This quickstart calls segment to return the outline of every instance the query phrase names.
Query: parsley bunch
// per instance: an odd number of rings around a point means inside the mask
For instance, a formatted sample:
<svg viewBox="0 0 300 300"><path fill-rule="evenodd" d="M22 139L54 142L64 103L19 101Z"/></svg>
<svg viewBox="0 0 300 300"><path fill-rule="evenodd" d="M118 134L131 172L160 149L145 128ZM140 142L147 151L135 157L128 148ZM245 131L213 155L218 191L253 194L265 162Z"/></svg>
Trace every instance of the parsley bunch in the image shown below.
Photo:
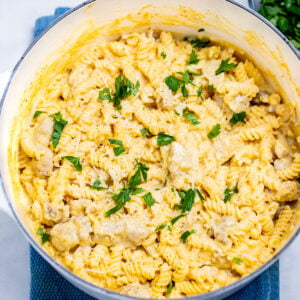
<svg viewBox="0 0 300 300"><path fill-rule="evenodd" d="M112 102L116 107L119 111L122 107L121 106L121 100L127 98L132 95L136 95L138 92L140 86L140 82L138 81L134 84L126 77L124 75L120 74L115 80L115 92L113 95L109 88L105 88L99 91L99 95L98 100L107 100L108 102Z"/></svg>
<svg viewBox="0 0 300 300"><path fill-rule="evenodd" d="M184 213L188 211L191 211L193 204L194 204L196 195L198 195L199 199L202 201L205 199L198 189L190 189L186 191L182 190L181 189L178 193L181 199L181 203L180 204L175 206L176 209L180 209Z"/></svg>

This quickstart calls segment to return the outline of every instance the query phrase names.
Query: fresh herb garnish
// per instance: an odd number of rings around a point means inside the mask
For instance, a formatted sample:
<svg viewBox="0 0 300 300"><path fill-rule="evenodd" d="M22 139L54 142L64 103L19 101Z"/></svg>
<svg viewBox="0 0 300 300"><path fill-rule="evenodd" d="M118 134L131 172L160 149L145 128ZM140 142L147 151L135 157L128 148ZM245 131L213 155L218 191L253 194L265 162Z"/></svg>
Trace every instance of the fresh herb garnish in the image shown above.
<svg viewBox="0 0 300 300"><path fill-rule="evenodd" d="M241 122L245 123L246 113L247 112L242 111L244 112L234 113L233 114L231 120L230 118L230 123L233 124L238 124L236 123Z"/></svg>
<svg viewBox="0 0 300 300"><path fill-rule="evenodd" d="M36 233L41 236L42 244L43 244L50 240L50 235L45 232L43 228L38 228Z"/></svg>
<svg viewBox="0 0 300 300"><path fill-rule="evenodd" d="M169 76L165 78L165 83L172 92L177 92L181 85L182 85L182 81L179 79L172 75Z"/></svg>
<svg viewBox="0 0 300 300"><path fill-rule="evenodd" d="M59 112L56 113L49 116L52 117L54 122L53 131L51 135L51 139L53 147L56 148L59 142L61 135L62 132L64 128L68 123L68 121L67 121L62 118L62 114Z"/></svg>
<svg viewBox="0 0 300 300"><path fill-rule="evenodd" d="M188 92L186 88L186 85L182 85L181 90L183 97L186 98L188 97Z"/></svg>
<svg viewBox="0 0 300 300"><path fill-rule="evenodd" d="M179 114L175 109L174 112L177 116L180 116L180 112Z"/></svg>
<svg viewBox="0 0 300 300"><path fill-rule="evenodd" d="M113 148L113 149L115 156L119 156L120 155L124 152L125 152L124 145L123 147L123 142L120 140L113 139L109 139L110 144L116 145L118 146Z"/></svg>
<svg viewBox="0 0 300 300"><path fill-rule="evenodd" d="M183 111L183 116L194 125L196 125L200 124L200 123L197 119L194 113L190 111L189 112L187 108L186 107Z"/></svg>
<svg viewBox="0 0 300 300"><path fill-rule="evenodd" d="M69 156L62 156L61 159L64 160L62 159L67 159L68 161L72 163L76 170L81 172L82 170L82 166L80 162L80 158L79 157Z"/></svg>
<svg viewBox="0 0 300 300"><path fill-rule="evenodd" d="M158 226L157 226L155 230L156 232L159 231L163 230L167 225L168 224L162 224Z"/></svg>
<svg viewBox="0 0 300 300"><path fill-rule="evenodd" d="M229 64L230 58L225 59L227 60L222 60L219 67L215 72L215 75L218 75L226 71L232 70L236 68L238 64L230 63Z"/></svg>
<svg viewBox="0 0 300 300"><path fill-rule="evenodd" d="M258 12L267 19L282 32L283 32L294 46L300 51L300 27L299 23L300 13L300 4L299 0L287 0L283 1L279 0L264 0L260 2L261 6Z"/></svg>
<svg viewBox="0 0 300 300"><path fill-rule="evenodd" d="M119 74L117 78L115 80L115 94L112 94L112 93L109 88L105 88L99 91L99 95L98 100L106 100L109 102L113 102L113 103L119 111L121 108L121 100L127 98L132 95L136 95L138 92L140 86L140 82L138 80L134 85L127 77L123 76L125 75Z"/></svg>
<svg viewBox="0 0 300 300"><path fill-rule="evenodd" d="M216 124L207 135L208 137L208 138L212 139L219 135L221 131L221 127L220 124Z"/></svg>
<svg viewBox="0 0 300 300"><path fill-rule="evenodd" d="M150 207L154 205L155 201L155 200L150 192L146 193L148 194L143 195L143 197L142 197L144 200L147 206Z"/></svg>
<svg viewBox="0 0 300 300"><path fill-rule="evenodd" d="M171 280L168 285L167 288L166 292L164 293L167 295L171 294L172 290L174 286L174 282Z"/></svg>
<svg viewBox="0 0 300 300"><path fill-rule="evenodd" d="M189 65L196 64L200 61L195 51L196 50L192 50L192 51L191 53L187 64Z"/></svg>
<svg viewBox="0 0 300 300"><path fill-rule="evenodd" d="M224 200L223 198L224 203L226 203L231 200L231 199L233 195L233 194L238 193L237 187L236 186L235 190L232 191L230 188L226 188L224 192Z"/></svg>
<svg viewBox="0 0 300 300"><path fill-rule="evenodd" d="M123 206L131 199L130 196L131 189L123 187L121 190L118 194L113 194L112 198L115 202L117 205L106 212L105 213L105 217L109 217L112 213L113 214L122 209Z"/></svg>
<svg viewBox="0 0 300 300"><path fill-rule="evenodd" d="M182 237L180 237L184 244L185 243L186 243L188 237L192 234L196 233L196 229L195 231L194 229L190 231L186 231L180 236Z"/></svg>
<svg viewBox="0 0 300 300"><path fill-rule="evenodd" d="M200 28L199 27L198 32L202 32L206 29L203 28Z"/></svg>
<svg viewBox="0 0 300 300"><path fill-rule="evenodd" d="M214 93L215 89L213 84L209 84L208 87L210 93Z"/></svg>
<svg viewBox="0 0 300 300"><path fill-rule="evenodd" d="M138 188L134 189L131 193L132 195L136 195L141 193L145 191L143 188Z"/></svg>
<svg viewBox="0 0 300 300"><path fill-rule="evenodd" d="M150 130L146 128L142 128L140 131L140 133L141 133L143 137L148 137L152 135L150 131L148 131Z"/></svg>
<svg viewBox="0 0 300 300"><path fill-rule="evenodd" d="M200 85L197 91L197 96L200 97L203 101L202 93L203 89L203 85Z"/></svg>
<svg viewBox="0 0 300 300"><path fill-rule="evenodd" d="M209 46L211 43L211 41L207 38L200 39L196 38L196 39L190 41L190 42L192 46L192 47L197 48L203 48Z"/></svg>
<svg viewBox="0 0 300 300"><path fill-rule="evenodd" d="M178 209L182 210L183 214L184 213L188 211L191 211L193 205L195 201L195 199L196 193L201 201L205 200L204 199L204 198L198 189L190 189L186 191L184 190L182 190L178 191L178 195L179 195L181 199L181 203L179 205L175 205L175 208Z"/></svg>
<svg viewBox="0 0 300 300"><path fill-rule="evenodd" d="M241 265L241 264L243 261L241 258L235 257L231 260L235 263Z"/></svg>
<svg viewBox="0 0 300 300"><path fill-rule="evenodd" d="M35 111L34 116L33 114L33 119L37 118L38 116L44 113L47 113L44 111L37 111L39 110Z"/></svg>
<svg viewBox="0 0 300 300"><path fill-rule="evenodd" d="M171 143L175 140L173 136L162 133L159 133L157 136L157 145L162 146L163 146L167 145Z"/></svg>
<svg viewBox="0 0 300 300"><path fill-rule="evenodd" d="M171 220L171 224L173 225L180 219L185 216L187 215L185 214L181 214L175 217Z"/></svg>
<svg viewBox="0 0 300 300"><path fill-rule="evenodd" d="M98 191L106 189L103 187L101 187L101 181L98 179L96 179L90 187L90 188Z"/></svg>
<svg viewBox="0 0 300 300"><path fill-rule="evenodd" d="M162 51L160 54L163 59L165 59L167 56L166 52Z"/></svg>
<svg viewBox="0 0 300 300"><path fill-rule="evenodd" d="M137 161L135 168L136 166L137 170L133 176L129 178L129 188L134 188L138 185L141 184L142 179L142 177L145 182L147 179L147 173L149 169L145 164L138 162Z"/></svg>

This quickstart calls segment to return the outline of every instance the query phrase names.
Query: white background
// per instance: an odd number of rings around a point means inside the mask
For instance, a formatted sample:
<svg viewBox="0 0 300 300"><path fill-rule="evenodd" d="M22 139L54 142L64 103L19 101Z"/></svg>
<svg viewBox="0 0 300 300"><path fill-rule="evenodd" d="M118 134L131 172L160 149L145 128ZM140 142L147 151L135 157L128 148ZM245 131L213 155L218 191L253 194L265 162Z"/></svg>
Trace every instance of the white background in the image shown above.
<svg viewBox="0 0 300 300"><path fill-rule="evenodd" d="M55 8L59 6L74 6L83 1L76 0L0 0L0 96L2 93L3 87L11 69L22 54L32 39L34 25L35 19L41 16L53 14ZM15 224L13 220L4 213L0 211L0 299L15 300L29 300L30 277L29 268L29 245ZM300 300L300 235L297 239L282 256L280 260L280 292L282 300ZM0 203L4 200L0 190ZM238 2L247 3L247 1L243 0Z"/></svg>

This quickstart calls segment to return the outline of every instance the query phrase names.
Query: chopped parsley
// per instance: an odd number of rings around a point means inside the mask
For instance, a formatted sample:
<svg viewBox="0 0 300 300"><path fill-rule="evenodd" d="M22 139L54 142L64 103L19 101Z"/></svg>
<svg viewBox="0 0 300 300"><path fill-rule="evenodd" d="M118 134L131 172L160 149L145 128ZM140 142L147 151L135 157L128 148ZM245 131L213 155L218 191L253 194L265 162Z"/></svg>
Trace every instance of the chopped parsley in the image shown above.
<svg viewBox="0 0 300 300"><path fill-rule="evenodd" d="M180 112L179 114L175 109L174 112L177 116L180 116Z"/></svg>
<svg viewBox="0 0 300 300"><path fill-rule="evenodd" d="M185 214L181 214L175 217L171 220L171 224L173 225L180 219L185 216L187 215Z"/></svg>
<svg viewBox="0 0 300 300"><path fill-rule="evenodd" d="M208 88L210 93L214 93L215 89L214 85L212 84L208 84Z"/></svg>
<svg viewBox="0 0 300 300"><path fill-rule="evenodd" d="M200 97L203 101L202 93L203 89L203 85L200 85L197 91L197 96Z"/></svg>
<svg viewBox="0 0 300 300"><path fill-rule="evenodd" d="M155 200L150 192L146 193L148 194L143 195L143 197L142 197L144 200L147 206L150 207L154 205L155 201Z"/></svg>
<svg viewBox="0 0 300 300"><path fill-rule="evenodd" d="M124 145L123 147L123 142L120 140L113 139L109 139L110 144L116 145L118 146L113 148L113 149L115 156L119 156L120 155L124 152L125 152Z"/></svg>
<svg viewBox="0 0 300 300"><path fill-rule="evenodd" d="M105 212L105 217L109 217L112 213L113 214L122 209L123 206L131 199L130 196L131 189L123 187L121 190L118 194L113 194L112 200L113 199L117 205L114 207Z"/></svg>
<svg viewBox="0 0 300 300"><path fill-rule="evenodd" d="M80 158L79 157L69 156L64 156L60 158L63 159L61 160L66 159L73 164L73 165L77 171L81 172L82 170L82 166L80 162Z"/></svg>
<svg viewBox="0 0 300 300"><path fill-rule="evenodd" d="M232 191L230 188L226 188L224 192L224 200L223 198L224 203L226 203L231 200L232 196L234 195L232 194L238 193L238 191L237 187Z"/></svg>
<svg viewBox="0 0 300 300"><path fill-rule="evenodd" d="M171 143L175 140L173 136L165 134L166 133L159 133L157 136L157 145L162 146L163 146L167 145Z"/></svg>
<svg viewBox="0 0 300 300"><path fill-rule="evenodd" d="M230 63L229 62L230 58L225 59L227 60L222 60L220 65L218 69L215 71L215 75L218 75L226 71L228 71L236 68L238 64Z"/></svg>
<svg viewBox="0 0 300 300"><path fill-rule="evenodd" d="M241 265L241 264L243 261L241 258L235 257L231 260L235 263Z"/></svg>
<svg viewBox="0 0 300 300"><path fill-rule="evenodd" d="M150 130L146 128L142 128L140 131L140 133L141 133L143 137L148 137L152 135L150 131L148 131Z"/></svg>
<svg viewBox="0 0 300 300"><path fill-rule="evenodd" d="M156 232L159 231L163 230L166 226L167 228L167 224L162 224L158 226L157 226L155 230Z"/></svg>
<svg viewBox="0 0 300 300"><path fill-rule="evenodd" d="M230 118L230 123L233 124L237 124L239 122L245 123L246 113L244 110L243 112L235 113L233 113L231 120Z"/></svg>
<svg viewBox="0 0 300 300"><path fill-rule="evenodd" d="M200 28L199 27L198 32L202 32L206 29L203 28Z"/></svg>
<svg viewBox="0 0 300 300"><path fill-rule="evenodd" d="M38 116L44 113L47 113L44 111L37 111L39 110L35 111L34 116L33 114L33 119L37 118Z"/></svg>
<svg viewBox="0 0 300 300"><path fill-rule="evenodd" d="M183 116L194 125L196 125L200 124L200 123L197 119L194 113L190 111L189 112L187 108L186 107L183 111Z"/></svg>
<svg viewBox="0 0 300 300"><path fill-rule="evenodd" d="M54 122L53 131L51 135L51 139L53 147L56 148L58 144L61 137L61 134L63 130L68 123L68 121L67 121L62 118L62 114L59 112L56 113L49 116L52 117Z"/></svg>
<svg viewBox="0 0 300 300"><path fill-rule="evenodd" d="M168 285L167 288L166 292L164 293L167 295L171 294L172 290L174 286L174 282L171 280Z"/></svg>
<svg viewBox="0 0 300 300"><path fill-rule="evenodd" d="M138 92L140 86L140 82L138 80L134 85L127 77L123 76L125 75L119 74L117 78L115 80L115 92L113 95L109 88L105 88L99 91L98 101L99 100L106 100L109 102L113 102L113 103L119 111L122 107L121 106L121 100L127 98L132 95L136 95Z"/></svg>
<svg viewBox="0 0 300 300"><path fill-rule="evenodd" d="M167 55L166 52L162 51L160 54L163 59L166 59Z"/></svg>
<svg viewBox="0 0 300 300"><path fill-rule="evenodd" d="M189 60L187 64L188 65L196 64L200 61L194 49L193 49L190 55Z"/></svg>
<svg viewBox="0 0 300 300"><path fill-rule="evenodd" d="M131 193L132 195L136 195L141 193L145 191L144 190L143 188L138 188L134 189Z"/></svg>
<svg viewBox="0 0 300 300"><path fill-rule="evenodd" d="M137 161L135 168L136 166L137 170L134 175L130 177L129 182L129 188L134 188L138 185L141 184L142 178L143 178L145 182L147 179L147 173L149 169L145 164L138 162Z"/></svg>
<svg viewBox="0 0 300 300"><path fill-rule="evenodd" d="M212 139L219 135L221 131L221 126L220 124L216 124L207 135L208 137L208 138Z"/></svg>
<svg viewBox="0 0 300 300"><path fill-rule="evenodd" d="M186 85L182 85L181 90L182 94L184 98L187 98L189 94L188 93L187 88L186 90Z"/></svg>
<svg viewBox="0 0 300 300"><path fill-rule="evenodd" d="M186 191L182 190L181 189L178 193L181 199L181 203L179 205L175 205L175 208L178 209L182 210L183 214L184 213L188 211L191 211L193 205L195 201L196 193L201 201L205 200L203 196L198 189L190 189Z"/></svg>
<svg viewBox="0 0 300 300"><path fill-rule="evenodd" d="M182 85L182 81L179 79L172 75L169 76L165 78L165 83L172 92L177 92L181 85Z"/></svg>
<svg viewBox="0 0 300 300"><path fill-rule="evenodd" d="M45 232L43 228L38 228L36 233L41 236L41 238L42 244L43 244L50 240L50 235Z"/></svg>
<svg viewBox="0 0 300 300"><path fill-rule="evenodd" d="M104 187L101 187L101 181L98 179L96 179L90 187L92 189L99 191L105 189Z"/></svg>
<svg viewBox="0 0 300 300"><path fill-rule="evenodd" d="M190 231L186 231L180 236L182 237L180 237L183 243L186 243L188 237L192 234L196 233L196 229L195 231L194 229Z"/></svg>
<svg viewBox="0 0 300 300"><path fill-rule="evenodd" d="M192 46L192 47L197 48L203 48L209 46L211 43L211 41L207 38L200 39L196 38L196 39L190 41L190 42Z"/></svg>

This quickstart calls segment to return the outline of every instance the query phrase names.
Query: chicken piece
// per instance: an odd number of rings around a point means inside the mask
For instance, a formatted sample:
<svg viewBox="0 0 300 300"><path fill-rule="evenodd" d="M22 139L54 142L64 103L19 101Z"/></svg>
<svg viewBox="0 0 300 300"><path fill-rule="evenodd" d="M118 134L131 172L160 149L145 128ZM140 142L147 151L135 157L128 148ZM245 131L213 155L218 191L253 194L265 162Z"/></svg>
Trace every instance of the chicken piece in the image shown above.
<svg viewBox="0 0 300 300"><path fill-rule="evenodd" d="M151 295L150 294L149 288L146 286L136 282L137 283L132 283L122 287L121 286L120 293L123 294L130 296L141 298L150 298Z"/></svg>
<svg viewBox="0 0 300 300"><path fill-rule="evenodd" d="M239 112L246 111L249 109L250 99L249 97L241 95L237 95L239 96L234 97L228 104L231 110L235 112Z"/></svg>
<svg viewBox="0 0 300 300"><path fill-rule="evenodd" d="M278 158L281 158L288 155L289 154L289 150L290 148L286 139L283 135L279 135L278 138L275 143L274 151L275 153Z"/></svg>
<svg viewBox="0 0 300 300"><path fill-rule="evenodd" d="M43 202L43 215L45 220L48 225L52 226L53 224L67 221L69 217L69 205L59 204L55 204L48 201Z"/></svg>
<svg viewBox="0 0 300 300"><path fill-rule="evenodd" d="M298 199L298 183L295 181L283 181L281 185L281 189L279 195L280 198L278 200L276 199L278 202L293 201Z"/></svg>
<svg viewBox="0 0 300 300"><path fill-rule="evenodd" d="M67 251L71 249L79 244L83 244L87 242L90 232L92 231L90 223L87 217L80 216L73 219L65 223L61 223L57 224L52 228L50 233L51 235L51 241L55 248L60 251Z"/></svg>
<svg viewBox="0 0 300 300"><path fill-rule="evenodd" d="M110 246L118 244L122 244L125 246L135 246L139 245L147 238L151 231L151 228L147 227L142 220L132 220L128 218L115 222L106 221L94 225L94 231L96 235L96 240L103 245Z"/></svg>
<svg viewBox="0 0 300 300"><path fill-rule="evenodd" d="M286 156L288 157L284 157L280 159L276 159L274 162L274 168L277 170L285 169L286 168L292 164L292 157L290 156Z"/></svg>
<svg viewBox="0 0 300 300"><path fill-rule="evenodd" d="M46 176L50 176L53 169L53 152L48 148L44 150L44 154L42 154L39 160L35 161L34 168L35 173L39 175Z"/></svg>

